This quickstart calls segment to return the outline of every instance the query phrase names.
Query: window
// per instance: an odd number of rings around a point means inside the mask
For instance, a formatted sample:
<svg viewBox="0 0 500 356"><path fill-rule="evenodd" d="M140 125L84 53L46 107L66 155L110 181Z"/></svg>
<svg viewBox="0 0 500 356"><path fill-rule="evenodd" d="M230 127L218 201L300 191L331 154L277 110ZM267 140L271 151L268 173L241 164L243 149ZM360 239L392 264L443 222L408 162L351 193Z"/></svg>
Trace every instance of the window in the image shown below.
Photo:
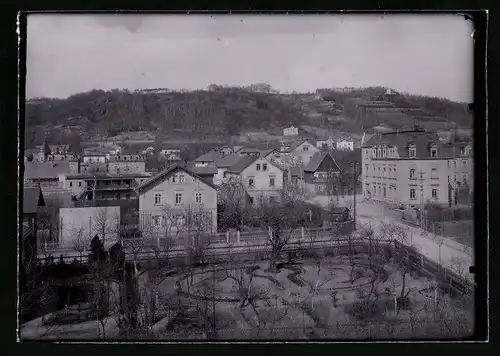
<svg viewBox="0 0 500 356"><path fill-rule="evenodd" d="M79 187L83 186L82 185L82 182L79 182Z"/></svg>
<svg viewBox="0 0 500 356"><path fill-rule="evenodd" d="M201 204L202 200L202 194L201 192L197 192L195 196L195 200L196 204Z"/></svg>
<svg viewBox="0 0 500 356"><path fill-rule="evenodd" d="M223 177L226 178L227 177L227 173L225 170L223 173Z"/></svg>
<svg viewBox="0 0 500 356"><path fill-rule="evenodd" d="M464 168L465 166L466 168L467 163L466 159L465 161L464 159L462 163Z"/></svg>
<svg viewBox="0 0 500 356"><path fill-rule="evenodd" d="M72 187L72 184L74 183L70 182L69 186Z"/></svg>
<svg viewBox="0 0 500 356"><path fill-rule="evenodd" d="M410 169L409 178L415 178L415 169Z"/></svg>
<svg viewBox="0 0 500 356"><path fill-rule="evenodd" d="M384 166L383 171L383 176L385 179L386 175L386 169Z"/></svg>
<svg viewBox="0 0 500 356"><path fill-rule="evenodd" d="M179 182L181 183L185 183L185 175L183 174L182 173L179 177Z"/></svg>
<svg viewBox="0 0 500 356"><path fill-rule="evenodd" d="M438 190L436 189L432 189L432 198L434 199L438 199Z"/></svg>
<svg viewBox="0 0 500 356"><path fill-rule="evenodd" d="M386 196L386 187L384 187L383 190L383 195L385 199Z"/></svg>
<svg viewBox="0 0 500 356"><path fill-rule="evenodd" d="M437 171L437 169L436 168L432 168L431 171L431 179L435 179L438 178Z"/></svg>
<svg viewBox="0 0 500 356"><path fill-rule="evenodd" d="M277 200L275 196L270 196L270 201L271 203L275 203Z"/></svg>
<svg viewBox="0 0 500 356"><path fill-rule="evenodd" d="M303 151L307 152L309 150L309 146L305 145L303 147Z"/></svg>
<svg viewBox="0 0 500 356"><path fill-rule="evenodd" d="M269 184L270 187L274 187L275 185L275 177L270 177Z"/></svg>
<svg viewBox="0 0 500 356"><path fill-rule="evenodd" d="M260 164L256 164L256 170L260 171L259 170L261 169L261 165Z"/></svg>
<svg viewBox="0 0 500 356"><path fill-rule="evenodd" d="M120 193L117 193L117 198L118 200L121 199Z"/></svg>
<svg viewBox="0 0 500 356"><path fill-rule="evenodd" d="M162 195L161 193L155 193L154 198L154 205L156 206L161 205L161 201Z"/></svg>
<svg viewBox="0 0 500 356"><path fill-rule="evenodd" d="M130 194L126 194L126 199L130 199Z"/></svg>
<svg viewBox="0 0 500 356"><path fill-rule="evenodd" d="M381 174L381 169L379 165L378 170L378 175L380 178Z"/></svg>
<svg viewBox="0 0 500 356"><path fill-rule="evenodd" d="M430 156L433 157L437 157L437 147L436 145L432 145L430 149Z"/></svg>
<svg viewBox="0 0 500 356"><path fill-rule="evenodd" d="M410 189L410 199L416 199L416 193L415 189Z"/></svg>
<svg viewBox="0 0 500 356"><path fill-rule="evenodd" d="M368 173L369 169L368 166L369 168L368 164L365 164L365 173L366 171L365 175L368 176L368 175L369 171Z"/></svg>
<svg viewBox="0 0 500 356"><path fill-rule="evenodd" d="M410 145L409 148L409 157L412 158L416 157L416 149L415 145Z"/></svg>
<svg viewBox="0 0 500 356"><path fill-rule="evenodd" d="M376 158L376 150L374 147L372 150L372 158Z"/></svg>
<svg viewBox="0 0 500 356"><path fill-rule="evenodd" d="M467 183L468 178L468 174L466 173L464 173L463 176L463 182L466 183Z"/></svg>
<svg viewBox="0 0 500 356"><path fill-rule="evenodd" d="M379 147L377 150L377 158L380 158L381 156L381 150Z"/></svg>
<svg viewBox="0 0 500 356"><path fill-rule="evenodd" d="M176 193L175 196L175 205L176 203L178 205L182 203L182 193Z"/></svg>
<svg viewBox="0 0 500 356"><path fill-rule="evenodd" d="M255 185L255 181L253 177L251 177L250 179L249 177L249 181L248 183L249 187L253 188Z"/></svg>
<svg viewBox="0 0 500 356"><path fill-rule="evenodd" d="M249 197L248 199L248 203L251 205L253 205L254 201L253 197Z"/></svg>
<svg viewBox="0 0 500 356"><path fill-rule="evenodd" d="M172 183L176 183L176 175L173 175L172 178Z"/></svg>
<svg viewBox="0 0 500 356"><path fill-rule="evenodd" d="M387 153L387 152L386 148L383 148L383 157L386 157Z"/></svg>
<svg viewBox="0 0 500 356"><path fill-rule="evenodd" d="M263 163L262 167L263 171L267 171L267 163Z"/></svg>

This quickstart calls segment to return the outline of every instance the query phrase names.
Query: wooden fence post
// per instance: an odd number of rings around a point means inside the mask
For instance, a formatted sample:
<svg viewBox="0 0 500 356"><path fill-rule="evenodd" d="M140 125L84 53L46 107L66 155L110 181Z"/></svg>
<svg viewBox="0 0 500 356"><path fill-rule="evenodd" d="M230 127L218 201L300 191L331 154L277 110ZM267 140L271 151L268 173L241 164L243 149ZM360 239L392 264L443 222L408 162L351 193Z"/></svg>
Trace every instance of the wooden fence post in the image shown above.
<svg viewBox="0 0 500 356"><path fill-rule="evenodd" d="M237 230L237 244L240 244L240 232L241 231Z"/></svg>
<svg viewBox="0 0 500 356"><path fill-rule="evenodd" d="M301 227L301 239L304 239L305 235L305 228L303 227Z"/></svg>
<svg viewBox="0 0 500 356"><path fill-rule="evenodd" d="M229 244L230 244L230 233L228 229L226 232L226 243Z"/></svg>

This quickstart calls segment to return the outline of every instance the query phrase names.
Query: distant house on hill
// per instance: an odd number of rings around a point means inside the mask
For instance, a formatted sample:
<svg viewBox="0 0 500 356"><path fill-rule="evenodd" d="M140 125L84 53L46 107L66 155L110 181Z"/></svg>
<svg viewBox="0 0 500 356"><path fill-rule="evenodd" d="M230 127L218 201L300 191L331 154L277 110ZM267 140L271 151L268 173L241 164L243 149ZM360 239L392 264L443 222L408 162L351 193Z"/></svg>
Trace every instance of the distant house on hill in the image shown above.
<svg viewBox="0 0 500 356"><path fill-rule="evenodd" d="M283 129L283 136L297 136L298 134L298 128L293 126Z"/></svg>

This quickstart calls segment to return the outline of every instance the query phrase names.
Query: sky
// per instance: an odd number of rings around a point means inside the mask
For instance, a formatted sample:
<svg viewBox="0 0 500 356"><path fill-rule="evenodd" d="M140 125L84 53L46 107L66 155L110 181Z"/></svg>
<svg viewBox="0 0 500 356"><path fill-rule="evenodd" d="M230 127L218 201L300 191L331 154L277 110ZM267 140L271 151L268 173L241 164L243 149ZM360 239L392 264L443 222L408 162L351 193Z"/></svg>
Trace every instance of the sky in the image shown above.
<svg viewBox="0 0 500 356"><path fill-rule="evenodd" d="M29 14L27 22L27 62L26 97L64 97L90 90L168 88L173 90L184 89L206 89L209 84L243 86L263 82L282 92L312 92L319 88L383 86L408 93L442 97L458 101L471 102L473 95L473 56L472 23L457 15L387 15L383 16L342 14L330 15L212 15L94 14Z"/></svg>

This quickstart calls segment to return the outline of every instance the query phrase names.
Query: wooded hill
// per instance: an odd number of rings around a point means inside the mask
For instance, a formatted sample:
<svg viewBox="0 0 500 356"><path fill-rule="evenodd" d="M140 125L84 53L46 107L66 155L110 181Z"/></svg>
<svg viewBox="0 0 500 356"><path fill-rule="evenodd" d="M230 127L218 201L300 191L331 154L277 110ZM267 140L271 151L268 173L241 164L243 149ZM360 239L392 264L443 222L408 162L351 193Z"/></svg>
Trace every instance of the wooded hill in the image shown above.
<svg viewBox="0 0 500 356"><path fill-rule="evenodd" d="M216 138L225 139L232 135L237 135L245 131L264 130L270 133L281 134L283 128L290 125L298 126L305 124L318 126L329 125L338 130L355 133L365 131L383 119L374 119L367 116L361 117L357 102L364 101L384 100L383 95L387 88L377 87L343 91L328 89L318 90L319 98L313 94L280 94L265 83L244 88L212 86L207 91L176 92L165 89L154 89L137 91L119 90L95 90L71 96L65 99L45 98L38 98L27 101L26 106L25 147L41 143L44 128L56 128L52 134L51 141L64 141L69 129L77 129L85 135L113 136L120 131L144 130L165 135L169 137L196 138ZM472 118L465 103L458 103L443 99L403 94L391 98L396 107L410 109L408 116L418 108L419 115L426 114L428 123L432 123L433 117L455 123L458 128L471 128ZM342 120L334 121L319 120L311 117L310 112L315 105L324 107L318 116L342 116ZM329 108L324 109L326 103L332 103Z"/></svg>

